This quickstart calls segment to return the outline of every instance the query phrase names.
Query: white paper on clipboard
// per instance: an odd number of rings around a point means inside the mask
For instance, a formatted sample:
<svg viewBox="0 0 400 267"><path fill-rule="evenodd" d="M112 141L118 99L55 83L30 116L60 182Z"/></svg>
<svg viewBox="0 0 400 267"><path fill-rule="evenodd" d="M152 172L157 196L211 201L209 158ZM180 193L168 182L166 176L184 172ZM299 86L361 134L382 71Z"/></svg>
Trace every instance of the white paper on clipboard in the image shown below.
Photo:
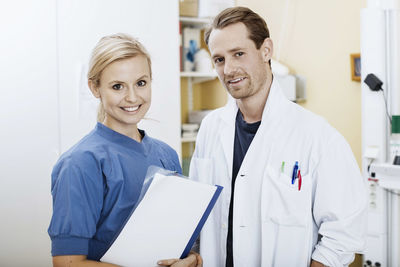
<svg viewBox="0 0 400 267"><path fill-rule="evenodd" d="M141 201L117 238L109 249L101 259L101 261L116 264L123 266L137 266L148 267L158 266L156 262L162 259L180 258L189 245L197 236L209 214L223 187L196 182L177 176L165 176L157 172L145 195Z"/></svg>

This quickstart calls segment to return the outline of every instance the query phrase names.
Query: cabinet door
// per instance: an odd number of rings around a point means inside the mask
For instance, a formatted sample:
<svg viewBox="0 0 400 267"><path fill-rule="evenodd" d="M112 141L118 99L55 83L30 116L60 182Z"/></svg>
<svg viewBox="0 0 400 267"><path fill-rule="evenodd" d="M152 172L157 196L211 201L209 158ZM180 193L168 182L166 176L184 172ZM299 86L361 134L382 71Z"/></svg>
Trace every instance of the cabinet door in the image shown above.
<svg viewBox="0 0 400 267"><path fill-rule="evenodd" d="M131 1L96 1L60 0L58 6L58 14L60 81L61 129L61 139L62 151L64 151L76 142L85 134L91 130L96 122L96 109L98 104L91 95L86 84L86 68L90 52L97 42L102 36L120 32L127 33L139 39L148 50L152 58L153 67L152 104L147 117L155 120L144 120L140 126L151 136L165 141L177 150L180 149L180 104L179 81L179 43L178 20L178 1L135 0Z"/></svg>
<svg viewBox="0 0 400 267"><path fill-rule="evenodd" d="M0 28L1 36L0 49L1 53L0 68L0 120L1 124L0 139L0 212L1 220L0 235L1 239L0 260L0 266L51 266L50 247L50 241L46 232L49 222L51 211L50 177L51 169L57 158L58 143L57 110L56 20L56 3L52 0L32 1L28 0L2 1L0 9Z"/></svg>

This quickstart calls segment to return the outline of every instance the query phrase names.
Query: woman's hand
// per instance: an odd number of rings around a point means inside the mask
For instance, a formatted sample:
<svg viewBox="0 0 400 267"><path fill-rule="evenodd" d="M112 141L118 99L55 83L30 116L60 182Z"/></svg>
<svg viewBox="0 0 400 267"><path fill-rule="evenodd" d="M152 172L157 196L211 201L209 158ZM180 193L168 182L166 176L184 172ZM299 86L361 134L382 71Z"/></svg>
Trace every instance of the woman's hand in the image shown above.
<svg viewBox="0 0 400 267"><path fill-rule="evenodd" d="M202 267L203 264L201 256L198 253L191 251L187 257L183 259L168 259L159 261L157 264L162 266L179 267Z"/></svg>

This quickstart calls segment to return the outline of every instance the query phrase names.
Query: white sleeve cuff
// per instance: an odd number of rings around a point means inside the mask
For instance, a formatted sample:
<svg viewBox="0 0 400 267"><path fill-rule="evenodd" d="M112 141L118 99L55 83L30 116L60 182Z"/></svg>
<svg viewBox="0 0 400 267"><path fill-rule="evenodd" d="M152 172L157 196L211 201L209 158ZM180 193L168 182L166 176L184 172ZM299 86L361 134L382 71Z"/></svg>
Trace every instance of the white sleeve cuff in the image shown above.
<svg viewBox="0 0 400 267"><path fill-rule="evenodd" d="M347 266L354 261L355 255L354 253L347 253L339 256L334 252L328 248L324 247L319 244L317 244L314 251L312 255L312 259L316 261L320 262L325 265L331 267L340 267Z"/></svg>

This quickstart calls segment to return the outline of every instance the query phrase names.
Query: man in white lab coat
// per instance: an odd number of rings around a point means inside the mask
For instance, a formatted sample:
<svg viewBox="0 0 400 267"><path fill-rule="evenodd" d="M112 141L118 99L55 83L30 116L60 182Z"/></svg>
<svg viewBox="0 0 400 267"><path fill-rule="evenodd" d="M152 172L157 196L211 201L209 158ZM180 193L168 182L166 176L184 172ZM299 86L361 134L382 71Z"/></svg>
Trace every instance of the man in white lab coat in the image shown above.
<svg viewBox="0 0 400 267"><path fill-rule="evenodd" d="M204 182L222 185L224 190L202 231L200 239L200 253L203 258L205 267L233 266L238 267L265 266L287 267L302 266L346 266L354 260L355 253L362 251L365 242L366 222L366 196L365 185L351 150L344 138L323 119L286 99L272 74L270 64L273 48L266 23L261 17L249 9L240 6L222 11L215 19L210 29L204 34L220 80L231 96L226 106L210 113L202 122L190 168L190 178Z"/></svg>

